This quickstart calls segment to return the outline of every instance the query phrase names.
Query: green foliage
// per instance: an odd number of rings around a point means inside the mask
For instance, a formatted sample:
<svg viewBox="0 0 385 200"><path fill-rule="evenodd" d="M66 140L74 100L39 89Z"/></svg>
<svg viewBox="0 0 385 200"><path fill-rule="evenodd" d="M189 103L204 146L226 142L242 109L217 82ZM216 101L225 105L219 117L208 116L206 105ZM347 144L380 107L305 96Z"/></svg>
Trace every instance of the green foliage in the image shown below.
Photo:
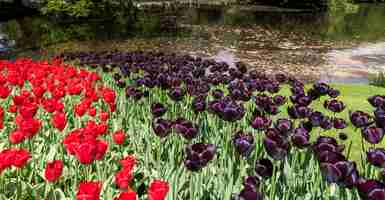
<svg viewBox="0 0 385 200"><path fill-rule="evenodd" d="M385 87L385 72L380 72L376 74L372 74L369 78L369 82L371 86L372 85L380 87Z"/></svg>
<svg viewBox="0 0 385 200"><path fill-rule="evenodd" d="M80 0L72 2L68 2L60 0L47 0L45 6L41 8L41 10L43 14L54 14L61 13L66 14L70 16L77 17L86 17L90 15L95 5L91 0Z"/></svg>
<svg viewBox="0 0 385 200"><path fill-rule="evenodd" d="M340 12L349 13L353 13L357 11L358 7L356 4L355 6L351 0L328 0L328 6L329 10L332 14L335 13Z"/></svg>
<svg viewBox="0 0 385 200"><path fill-rule="evenodd" d="M46 15L65 15L76 18L83 17L103 17L120 18L127 15L132 15L133 5L132 0L103 0L99 1L95 0L46 0L41 9L41 12Z"/></svg>

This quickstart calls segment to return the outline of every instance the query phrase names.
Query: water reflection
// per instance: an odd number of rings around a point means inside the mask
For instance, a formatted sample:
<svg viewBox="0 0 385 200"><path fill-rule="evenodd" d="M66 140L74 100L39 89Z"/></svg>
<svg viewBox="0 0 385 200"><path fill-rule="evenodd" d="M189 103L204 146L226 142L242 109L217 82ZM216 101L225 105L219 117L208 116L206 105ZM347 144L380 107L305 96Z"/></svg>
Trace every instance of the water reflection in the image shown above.
<svg viewBox="0 0 385 200"><path fill-rule="evenodd" d="M135 23L128 23L120 24L109 21L65 22L58 23L46 18L38 17L26 17L8 21L0 26L0 31L12 41L16 41L13 57L19 55L40 55L42 49L47 49L53 54L66 50L72 51L77 50L95 51L116 49L125 51L132 50L158 50L192 54L199 56L214 58L224 62L234 63L236 61L242 61L253 67L259 68L269 73L279 71L300 76L304 79L313 80L323 79L334 81L353 81L346 74L348 70L353 71L361 82L368 70L374 64L381 66L385 61L385 53L377 53L368 50L373 46L366 46L355 49L360 44L370 42L377 46L377 51L385 51L380 47L385 39L385 29L382 23L385 19L385 4L361 4L356 13L289 13L241 7L219 8L187 8L168 13L164 16L150 12L142 13ZM336 69L342 71L343 76L334 77ZM357 72L356 66L361 66L360 70L365 72Z"/></svg>

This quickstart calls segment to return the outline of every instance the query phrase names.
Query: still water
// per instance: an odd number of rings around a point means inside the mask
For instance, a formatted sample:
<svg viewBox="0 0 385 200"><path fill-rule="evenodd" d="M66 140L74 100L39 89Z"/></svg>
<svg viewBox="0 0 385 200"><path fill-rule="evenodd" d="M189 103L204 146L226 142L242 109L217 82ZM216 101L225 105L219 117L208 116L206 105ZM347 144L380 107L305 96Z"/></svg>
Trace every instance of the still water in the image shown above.
<svg viewBox="0 0 385 200"><path fill-rule="evenodd" d="M271 10L267 11L259 8L247 7L215 7L185 8L161 14L146 12L141 13L135 22L127 21L114 22L101 20L81 21L58 21L38 16L31 16L14 19L0 23L0 56L13 59L18 56L30 56L36 58L53 55L64 51L137 50L150 50L183 53L195 55L214 59L232 64L237 61L242 61L253 67L262 69L268 72L283 72L295 75L304 80L322 80L336 82L367 82L368 73L385 70L385 4L359 4L355 10L349 13L340 12L336 13L297 13Z"/></svg>

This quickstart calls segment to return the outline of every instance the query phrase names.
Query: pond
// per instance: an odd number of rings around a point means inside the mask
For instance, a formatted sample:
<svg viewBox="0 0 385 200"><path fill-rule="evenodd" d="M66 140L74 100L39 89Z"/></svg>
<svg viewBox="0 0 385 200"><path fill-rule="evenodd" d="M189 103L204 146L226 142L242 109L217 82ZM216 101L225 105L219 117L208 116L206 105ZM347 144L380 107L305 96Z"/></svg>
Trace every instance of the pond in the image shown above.
<svg viewBox="0 0 385 200"><path fill-rule="evenodd" d="M232 64L237 61L243 61L251 67L258 68L267 72L283 72L294 75L303 80L321 80L335 82L367 82L368 73L384 70L385 64L385 28L381 19L385 20L385 4L359 4L355 10L349 13L306 13L293 10L267 9L263 7L243 7L239 6L225 7L186 7L161 13L144 11L139 14L135 22L122 20L115 22L102 20L58 22L54 20L38 16L29 16L0 22L0 56L13 59L18 56L30 56L34 58L46 57L66 51L91 51L114 50L126 51L143 50L155 50L190 54L218 60Z"/></svg>

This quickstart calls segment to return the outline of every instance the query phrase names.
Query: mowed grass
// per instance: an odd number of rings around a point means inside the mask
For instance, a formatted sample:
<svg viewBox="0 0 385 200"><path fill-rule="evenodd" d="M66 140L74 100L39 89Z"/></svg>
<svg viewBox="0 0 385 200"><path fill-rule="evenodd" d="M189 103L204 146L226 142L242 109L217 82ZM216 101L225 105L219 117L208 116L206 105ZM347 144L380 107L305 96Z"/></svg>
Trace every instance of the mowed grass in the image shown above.
<svg viewBox="0 0 385 200"><path fill-rule="evenodd" d="M378 87L370 85L362 84L331 84L332 87L340 90L341 94L337 99L338 99L344 102L346 107L343 112L336 114L335 116L345 119L348 123L348 127L342 130L333 129L326 131L321 131L321 135L327 136L331 136L337 139L340 143L345 144L346 148L345 151L345 155L349 156L349 160L356 161L360 168L362 167L362 162L366 162L366 150L370 147L385 147L385 138L381 143L377 145L372 145L368 143L364 140L362 140L361 130L354 127L351 123L349 117L349 111L353 112L358 110L366 112L372 115L375 108L371 106L369 102L367 101L368 97L378 94L379 95L385 95L385 88ZM323 106L324 100L330 97L323 97L319 100L312 102L311 107L315 110L319 111L329 116L334 116L334 113L325 109ZM339 132L343 132L347 134L348 138L347 140L343 141L338 138ZM281 94L287 96L291 94L289 88L284 88L281 90ZM320 130L316 130L316 132L313 131L312 135L312 139L314 139L319 135L315 134ZM363 151L362 141L364 141L364 149ZM307 85L306 88L312 87L312 85ZM288 113L284 110L285 114Z"/></svg>

